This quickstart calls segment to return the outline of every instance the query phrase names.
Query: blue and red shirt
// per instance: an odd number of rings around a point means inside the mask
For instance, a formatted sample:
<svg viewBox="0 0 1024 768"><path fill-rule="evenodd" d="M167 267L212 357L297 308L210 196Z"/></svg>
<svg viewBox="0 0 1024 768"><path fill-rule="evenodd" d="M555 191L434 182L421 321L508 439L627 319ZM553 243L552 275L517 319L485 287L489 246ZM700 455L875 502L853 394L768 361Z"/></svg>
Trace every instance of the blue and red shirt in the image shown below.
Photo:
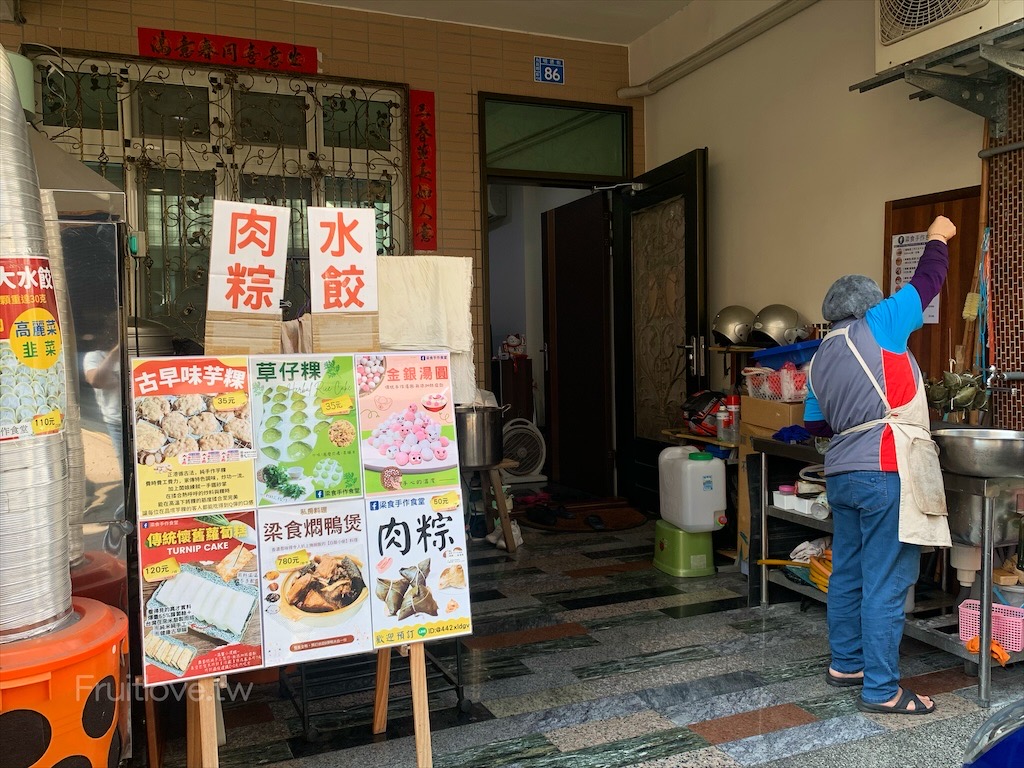
<svg viewBox="0 0 1024 768"><path fill-rule="evenodd" d="M804 417L808 425L824 422L836 433L825 456L825 475L859 470L897 472L894 438L890 426L881 424L867 430L846 435L838 434L848 429L883 417L887 411L908 404L916 394L921 377L919 366L907 347L909 335L923 325L923 310L940 290L948 268L948 251L945 243L932 239L927 244L913 279L898 292L870 309L862 319L851 318L835 323L834 328L848 327L849 337L885 393L886 403L882 401L870 380L842 337L834 337L823 342L814 355Z"/></svg>

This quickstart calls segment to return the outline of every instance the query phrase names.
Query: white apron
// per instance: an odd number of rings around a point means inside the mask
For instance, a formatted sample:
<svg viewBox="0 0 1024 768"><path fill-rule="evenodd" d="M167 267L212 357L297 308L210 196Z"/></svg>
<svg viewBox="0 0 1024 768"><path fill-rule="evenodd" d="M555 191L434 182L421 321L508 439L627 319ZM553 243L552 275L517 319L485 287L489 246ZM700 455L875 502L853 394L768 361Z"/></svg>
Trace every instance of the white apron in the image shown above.
<svg viewBox="0 0 1024 768"><path fill-rule="evenodd" d="M898 408L890 408L885 394L876 378L849 337L847 327L831 331L824 339L842 335L849 348L868 377L886 409L883 417L850 428L839 434L846 435L867 430L877 425L886 424L891 428L894 440L897 467L900 480L899 539L903 543L930 546L951 547L951 541L948 523L943 480L938 459L938 447L930 437L928 407L923 384L919 373L915 394L910 402Z"/></svg>

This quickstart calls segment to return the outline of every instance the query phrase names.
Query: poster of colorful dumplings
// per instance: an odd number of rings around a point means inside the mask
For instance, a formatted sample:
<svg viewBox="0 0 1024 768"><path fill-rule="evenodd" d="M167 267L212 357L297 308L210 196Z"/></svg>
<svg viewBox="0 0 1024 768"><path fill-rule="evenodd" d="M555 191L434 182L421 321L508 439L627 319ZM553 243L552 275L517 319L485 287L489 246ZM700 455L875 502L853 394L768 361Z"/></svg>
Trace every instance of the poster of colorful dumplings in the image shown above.
<svg viewBox="0 0 1024 768"><path fill-rule="evenodd" d="M148 686L258 668L263 665L259 579L261 571L254 511L140 521L138 529L143 628L144 682Z"/></svg>
<svg viewBox="0 0 1024 768"><path fill-rule="evenodd" d="M259 509L259 535L262 567L260 582L264 630L265 663L270 666L338 657L372 650L371 625L364 502L362 498Z"/></svg>
<svg viewBox="0 0 1024 768"><path fill-rule="evenodd" d="M139 358L132 361L132 400L138 517L143 519L191 513L209 513L249 508L254 505L254 457L247 357L173 357L169 358Z"/></svg>
<svg viewBox="0 0 1024 768"><path fill-rule="evenodd" d="M370 597L374 648L468 634L472 632L464 522L459 490L450 489L413 494L394 494L375 496L367 499L368 542L372 584Z"/></svg>
<svg viewBox="0 0 1024 768"><path fill-rule="evenodd" d="M355 355L355 377L358 396L360 448L366 494L424 491L458 486L460 481L448 353L417 353L400 354L382 353Z"/></svg>
<svg viewBox="0 0 1024 768"><path fill-rule="evenodd" d="M256 474L258 505L265 506L361 497L362 491L353 361L350 355L251 356L252 407L256 453Z"/></svg>

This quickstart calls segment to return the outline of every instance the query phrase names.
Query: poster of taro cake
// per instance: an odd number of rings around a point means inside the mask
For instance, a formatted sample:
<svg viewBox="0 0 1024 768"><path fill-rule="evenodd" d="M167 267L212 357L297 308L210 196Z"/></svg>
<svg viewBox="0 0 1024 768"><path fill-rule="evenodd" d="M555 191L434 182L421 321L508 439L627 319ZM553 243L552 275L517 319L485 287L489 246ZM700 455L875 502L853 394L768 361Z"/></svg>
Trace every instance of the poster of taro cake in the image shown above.
<svg viewBox="0 0 1024 768"><path fill-rule="evenodd" d="M469 634L472 630L464 522L459 490L450 490L416 494L379 495L367 499L368 544L371 566L372 590L370 596L374 646L379 648L403 643Z"/></svg>
<svg viewBox="0 0 1024 768"><path fill-rule="evenodd" d="M250 378L252 382L254 430L257 451L256 470L258 505L263 506L360 497L362 493L352 356L346 355L280 355L250 357Z"/></svg>
<svg viewBox="0 0 1024 768"><path fill-rule="evenodd" d="M262 667L263 659L258 580L260 568L253 511L139 521L138 542L143 632L143 670L145 686L205 677Z"/></svg>
<svg viewBox="0 0 1024 768"><path fill-rule="evenodd" d="M364 492L368 494L420 491L457 487L460 480L448 352L399 354L361 354L355 356L355 373L358 401Z"/></svg>
<svg viewBox="0 0 1024 768"><path fill-rule="evenodd" d="M259 514L259 543L263 568L260 581L263 612L265 663L269 666L328 658L368 651L372 648L364 500L360 498L260 509Z"/></svg>

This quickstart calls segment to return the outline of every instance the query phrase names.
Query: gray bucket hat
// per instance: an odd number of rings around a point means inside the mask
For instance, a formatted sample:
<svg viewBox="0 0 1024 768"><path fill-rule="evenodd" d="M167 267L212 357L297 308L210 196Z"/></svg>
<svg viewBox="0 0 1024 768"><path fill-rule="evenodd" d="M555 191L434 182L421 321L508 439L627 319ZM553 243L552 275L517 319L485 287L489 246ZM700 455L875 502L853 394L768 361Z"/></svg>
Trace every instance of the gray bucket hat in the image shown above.
<svg viewBox="0 0 1024 768"><path fill-rule="evenodd" d="M883 293L875 281L865 275L845 275L834 282L828 291L822 305L822 314L825 321L833 322L852 317L862 318L869 309L883 300Z"/></svg>

